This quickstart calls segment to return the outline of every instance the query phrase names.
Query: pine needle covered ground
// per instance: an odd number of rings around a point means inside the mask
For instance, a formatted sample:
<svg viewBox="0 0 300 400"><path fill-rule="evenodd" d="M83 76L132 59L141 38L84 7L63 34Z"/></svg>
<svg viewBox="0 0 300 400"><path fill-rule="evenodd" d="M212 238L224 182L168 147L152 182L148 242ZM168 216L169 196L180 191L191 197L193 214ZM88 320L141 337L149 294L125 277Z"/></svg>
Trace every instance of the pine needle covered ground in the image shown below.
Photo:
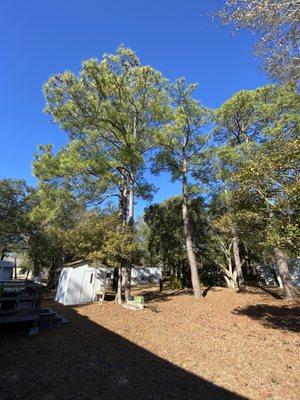
<svg viewBox="0 0 300 400"><path fill-rule="evenodd" d="M73 307L63 307L51 301L47 304L69 319L70 325L42 332L36 337L1 337L0 373L0 400L21 399L144 399L253 399L296 400L299 372L299 307L284 300L277 299L260 289L250 288L246 294L238 294L233 289L211 288L204 299L197 300L188 293L177 291L168 291L161 294L155 289L148 288L146 292L147 306L143 311L127 311L110 300L101 305L96 304Z"/></svg>

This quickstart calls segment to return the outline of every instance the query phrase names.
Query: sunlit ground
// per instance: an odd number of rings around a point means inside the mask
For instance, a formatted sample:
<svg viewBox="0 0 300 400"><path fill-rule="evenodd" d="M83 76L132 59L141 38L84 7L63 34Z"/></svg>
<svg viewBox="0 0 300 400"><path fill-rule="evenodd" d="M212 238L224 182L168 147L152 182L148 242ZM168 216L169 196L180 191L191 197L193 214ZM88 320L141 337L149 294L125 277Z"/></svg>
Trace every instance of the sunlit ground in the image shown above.
<svg viewBox="0 0 300 400"><path fill-rule="evenodd" d="M0 359L1 373L0 384L5 388L0 395L0 400L18 398L27 399L114 399L118 398L147 399L280 399L285 400L298 398L299 354L299 308L283 300L276 299L262 290L251 288L247 294L238 294L233 290L221 288L211 288L204 299L198 300L186 293L175 290L160 294L155 287L143 291L148 301L144 311L128 311L110 301L101 305L95 304L71 308L53 304L50 305L71 321L69 325L54 330L42 331L37 337L1 337L1 355Z"/></svg>

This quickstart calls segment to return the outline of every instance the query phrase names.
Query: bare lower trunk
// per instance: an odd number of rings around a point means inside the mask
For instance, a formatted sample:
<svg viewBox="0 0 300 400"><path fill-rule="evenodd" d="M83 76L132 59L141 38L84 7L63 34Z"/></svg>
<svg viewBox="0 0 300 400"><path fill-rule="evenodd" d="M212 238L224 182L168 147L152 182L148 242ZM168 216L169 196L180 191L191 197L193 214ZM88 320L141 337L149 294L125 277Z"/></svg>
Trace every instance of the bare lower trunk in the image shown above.
<svg viewBox="0 0 300 400"><path fill-rule="evenodd" d="M233 288L235 287L233 282L232 279L229 278L225 275L224 274L224 279L228 288Z"/></svg>
<svg viewBox="0 0 300 400"><path fill-rule="evenodd" d="M17 265L16 258L14 258L14 279L17 279Z"/></svg>
<svg viewBox="0 0 300 400"><path fill-rule="evenodd" d="M129 195L128 210L127 223L133 231L134 225L134 176L130 176L129 189ZM125 297L125 301L127 301L131 295L131 276L132 262L130 262L126 267L124 271L124 275Z"/></svg>
<svg viewBox="0 0 300 400"><path fill-rule="evenodd" d="M235 288L237 284L237 277L236 270L232 272L232 268L227 269L224 267L223 266L222 271L224 275L223 276L228 288Z"/></svg>
<svg viewBox="0 0 300 400"><path fill-rule="evenodd" d="M125 224L127 220L127 212L128 204L127 193L127 189L128 188L124 187L120 189L119 200L119 210L118 215L123 224Z"/></svg>
<svg viewBox="0 0 300 400"><path fill-rule="evenodd" d="M184 229L185 240L186 246L188 263L190 268L191 274L191 278L194 294L196 298L201 298L202 294L199 277L197 268L197 264L196 260L190 228L188 210L188 202L187 183L187 179L185 170L183 174L182 187L182 195L183 199L182 206L182 210Z"/></svg>
<svg viewBox="0 0 300 400"><path fill-rule="evenodd" d="M135 177L134 172L131 170L127 172L127 188L129 192L128 207L128 213L126 221L133 234L134 228L134 191ZM130 260L127 265L124 272L125 274L124 280L125 288L125 302L129 299L131 295L131 273L133 261L133 254L131 254ZM137 137L137 129L138 119L137 115L134 115L133 126L133 133L135 140Z"/></svg>
<svg viewBox="0 0 300 400"><path fill-rule="evenodd" d="M6 250L3 246L0 250L0 260L3 260L5 258L6 254Z"/></svg>
<svg viewBox="0 0 300 400"><path fill-rule="evenodd" d="M132 175L131 182L129 192L129 196L128 213L128 217L127 222L129 226L133 227L134 223L134 185L133 181L134 177Z"/></svg>
<svg viewBox="0 0 300 400"><path fill-rule="evenodd" d="M33 261L33 276L39 276L41 272L39 263L38 262L35 258Z"/></svg>
<svg viewBox="0 0 300 400"><path fill-rule="evenodd" d="M125 301L126 301L130 298L131 294L131 266L126 266L123 271L123 281L124 287Z"/></svg>
<svg viewBox="0 0 300 400"><path fill-rule="evenodd" d="M118 278L117 291L115 299L115 300L120 306L122 303L122 278L123 280L122 273L122 268L120 267L118 271Z"/></svg>
<svg viewBox="0 0 300 400"><path fill-rule="evenodd" d="M124 178L125 182L123 186L120 191L119 212L120 224L118 228L119 229L127 223L129 217L128 216L128 179L126 171L122 170L122 174ZM117 278L114 284L116 288L116 295L115 300L118 304L122 304L122 299L121 297L123 286L125 290L125 301L128 297L128 291L125 289L127 288L128 276L129 271L127 266L122 267L118 268L115 272Z"/></svg>
<svg viewBox="0 0 300 400"><path fill-rule="evenodd" d="M288 269L288 265L287 258L285 254L281 249L275 247L274 251L279 271L279 274L282 281L285 297L287 299L297 299L297 291L292 281L291 276Z"/></svg>
<svg viewBox="0 0 300 400"><path fill-rule="evenodd" d="M159 291L162 292L163 292L163 280L161 279L159 279Z"/></svg>
<svg viewBox="0 0 300 400"><path fill-rule="evenodd" d="M220 239L219 243L221 251L222 251L226 261L226 262L225 266L223 263L218 263L219 267L220 267L223 274L224 279L228 288L232 288L236 287L237 283L237 277L236 268L234 271L233 268L231 254L231 248L233 244L233 241L230 242L229 246L226 246L224 242Z"/></svg>
<svg viewBox="0 0 300 400"><path fill-rule="evenodd" d="M237 275L237 280L239 291L243 292L246 291L246 287L244 283L242 268L239 251L238 242L238 238L236 237L234 237L233 242L233 252L234 256L235 264Z"/></svg>
<svg viewBox="0 0 300 400"><path fill-rule="evenodd" d="M55 277L56 273L57 265L55 260L52 260L51 266L48 273L47 285L49 288L54 287L55 281Z"/></svg>

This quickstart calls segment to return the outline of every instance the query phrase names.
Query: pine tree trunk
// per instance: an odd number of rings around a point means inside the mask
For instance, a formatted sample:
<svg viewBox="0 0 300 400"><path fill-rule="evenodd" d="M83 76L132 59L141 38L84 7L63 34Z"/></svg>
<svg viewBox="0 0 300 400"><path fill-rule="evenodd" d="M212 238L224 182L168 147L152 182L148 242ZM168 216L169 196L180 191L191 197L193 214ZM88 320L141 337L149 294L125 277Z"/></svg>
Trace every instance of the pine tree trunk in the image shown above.
<svg viewBox="0 0 300 400"><path fill-rule="evenodd" d="M123 270L123 277L124 289L125 301L126 301L130 298L131 294L131 266L125 266Z"/></svg>
<svg viewBox="0 0 300 400"><path fill-rule="evenodd" d="M56 267L57 267L55 262L56 261L52 260L51 266L48 273L47 286L48 287L53 287L55 275Z"/></svg>
<svg viewBox="0 0 300 400"><path fill-rule="evenodd" d="M14 259L14 279L18 280L17 279L17 261L15 257Z"/></svg>
<svg viewBox="0 0 300 400"><path fill-rule="evenodd" d="M128 214L128 219L127 221L128 225L132 227L133 229L134 223L134 185L133 181L134 177L132 175L131 180L131 182L129 190L129 195Z"/></svg>
<svg viewBox="0 0 300 400"><path fill-rule="evenodd" d="M292 299L296 300L297 298L297 291L292 281L291 276L288 269L288 265L287 258L285 254L281 249L275 247L274 251L279 271L279 274L282 281L285 297L287 299Z"/></svg>
<svg viewBox="0 0 300 400"><path fill-rule="evenodd" d="M117 229L121 229L121 227L127 223L128 219L128 177L126 181L120 191L119 206L119 211L120 225ZM122 267L124 268L119 267L117 272L117 276L116 289L117 290L115 300L118 304L122 304L122 294L123 284L124 282L125 294L125 302L128 297L128 293L126 284L128 279L128 270L127 266ZM122 172L123 178L126 173L125 171Z"/></svg>
<svg viewBox="0 0 300 400"><path fill-rule="evenodd" d="M235 265L237 273L237 280L239 291L243 292L246 291L246 287L244 283L244 281L241 263L240 258L238 243L238 238L236 237L234 237L233 242L233 253L234 255Z"/></svg>
<svg viewBox="0 0 300 400"><path fill-rule="evenodd" d="M119 305L122 305L122 279L123 281L122 273L122 269L123 268L119 267L118 274L118 278L117 291L116 295L115 300Z"/></svg>
<svg viewBox="0 0 300 400"><path fill-rule="evenodd" d="M6 250L5 247L2 247L0 250L0 260L3 260L4 259L6 254Z"/></svg>
<svg viewBox="0 0 300 400"><path fill-rule="evenodd" d="M233 270L232 262L231 257L231 255L230 255L227 260L228 265L228 269L230 276L230 286L231 288L235 288L237 284L237 275L236 270Z"/></svg>
<svg viewBox="0 0 300 400"><path fill-rule="evenodd" d="M38 262L35 257L33 260L33 276L37 277L38 276L39 276L41 272L39 263Z"/></svg>
<svg viewBox="0 0 300 400"><path fill-rule="evenodd" d="M134 177L130 176L129 191L128 212L127 223L132 230L133 232L134 226ZM125 296L125 301L127 301L131 295L131 277L132 263L129 264L131 265L127 265L124 271L124 276Z"/></svg>
<svg viewBox="0 0 300 400"><path fill-rule="evenodd" d="M128 213L126 221L133 233L134 229L134 186L135 178L134 173L135 172L131 171L127 173L127 187L129 191L128 208ZM133 257L131 259L126 267L124 272L125 296L125 302L129 299L131 295L131 276ZM133 121L133 135L136 141L138 132L137 129L138 121L138 117L135 113Z"/></svg>
<svg viewBox="0 0 300 400"><path fill-rule="evenodd" d="M127 194L127 190L126 186L120 189L119 200L119 210L118 215L123 224L125 224L127 220L127 211L128 205Z"/></svg>
<svg viewBox="0 0 300 400"><path fill-rule="evenodd" d="M191 277L194 294L195 298L201 298L202 294L198 272L197 268L197 264L194 250L193 245L192 236L191 236L189 219L188 210L188 191L187 184L186 167L186 163L184 163L183 173L182 180L182 210L184 229L185 240L187 253L187 257L189 265L191 272Z"/></svg>

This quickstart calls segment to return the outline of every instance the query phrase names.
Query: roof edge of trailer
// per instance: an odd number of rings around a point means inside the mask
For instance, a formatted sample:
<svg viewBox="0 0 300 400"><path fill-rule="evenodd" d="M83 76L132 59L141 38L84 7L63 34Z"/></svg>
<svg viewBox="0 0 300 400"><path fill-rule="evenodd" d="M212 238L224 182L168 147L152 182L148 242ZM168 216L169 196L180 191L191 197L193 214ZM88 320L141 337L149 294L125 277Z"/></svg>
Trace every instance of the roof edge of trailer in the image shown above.
<svg viewBox="0 0 300 400"><path fill-rule="evenodd" d="M75 267L80 265L81 264L85 263L90 264L91 262L90 260L84 259L80 259L78 260L72 261L63 265L65 267ZM154 268L160 269L162 267L158 266L154 266L138 265L134 265L133 268L137 269ZM108 266L99 261L99 265L104 266L102 267L106 267Z"/></svg>

